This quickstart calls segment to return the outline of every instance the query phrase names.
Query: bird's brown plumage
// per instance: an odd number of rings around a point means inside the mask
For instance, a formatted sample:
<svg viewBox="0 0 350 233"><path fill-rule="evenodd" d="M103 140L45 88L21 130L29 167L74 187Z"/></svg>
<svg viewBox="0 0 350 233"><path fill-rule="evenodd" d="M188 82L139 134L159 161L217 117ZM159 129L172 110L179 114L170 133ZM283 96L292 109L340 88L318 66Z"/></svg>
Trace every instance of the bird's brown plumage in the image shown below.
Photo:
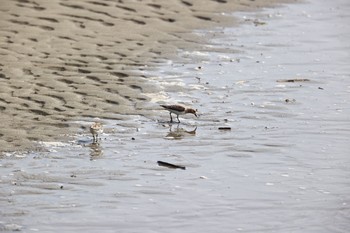
<svg viewBox="0 0 350 233"><path fill-rule="evenodd" d="M161 105L162 107L168 110L172 110L174 111L181 112L185 111L186 108L180 105Z"/></svg>
<svg viewBox="0 0 350 233"><path fill-rule="evenodd" d="M172 115L172 113L176 114L178 122L180 124L179 115L187 114L185 113L190 113L198 117L195 110L191 108L186 108L180 105L161 105L161 107L162 107L170 112L170 122L173 122Z"/></svg>

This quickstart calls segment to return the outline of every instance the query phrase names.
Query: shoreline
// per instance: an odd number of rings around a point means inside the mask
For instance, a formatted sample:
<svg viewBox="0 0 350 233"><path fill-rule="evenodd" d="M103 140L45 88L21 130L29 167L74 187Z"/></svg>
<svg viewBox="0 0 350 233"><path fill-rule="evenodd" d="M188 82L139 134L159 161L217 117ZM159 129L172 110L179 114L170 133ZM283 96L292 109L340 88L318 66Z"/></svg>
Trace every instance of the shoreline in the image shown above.
<svg viewBox="0 0 350 233"><path fill-rule="evenodd" d="M350 69L348 65L350 32L348 23L350 6L347 0L338 0L334 2L313 0L300 4L287 4L282 7L265 9L258 12L238 12L233 15L241 24L237 27L218 28L193 31L207 41L206 46L217 51L179 51L179 59L162 61L139 70L144 79L143 90L160 87L161 91L149 93L150 101L140 101L131 107L137 110L138 115L112 114L112 120L103 119L104 131L98 143L93 143L88 129L90 118L80 118L72 122L79 132L62 136L73 137L66 143L60 140L43 142L37 147L47 149L42 151L5 153L1 157L1 214L0 229L4 231L71 232L139 232L217 232L291 232L347 232L349 228L348 213L349 179L350 175L348 158L349 120L349 86ZM181 115L181 124L169 124L169 112L158 110L158 104L163 102L188 105L198 110L198 116Z"/></svg>
<svg viewBox="0 0 350 233"><path fill-rule="evenodd" d="M285 2L272 0L261 4L256 2L248 1L243 2L209 1L204 5L201 1L170 3L166 1L160 1L156 4L149 2L136 3L88 2L60 1L46 1L8 1L0 7L1 15L0 36L3 42L1 48L0 80L1 84L0 105L1 112L0 119L3 125L0 131L0 151L39 150L32 142L50 140L65 140L65 136L78 131L80 126L70 123L75 120L98 117L112 119L117 119L115 114L130 115L146 115L147 111L136 110L134 106L139 102L147 101L147 97L142 94L160 91L154 86L147 85L147 77L142 77L142 71L153 66L165 59L175 59L179 50L193 50L202 47L203 38L196 36L192 30L223 26L234 26L235 18L224 14L239 11L255 10Z"/></svg>

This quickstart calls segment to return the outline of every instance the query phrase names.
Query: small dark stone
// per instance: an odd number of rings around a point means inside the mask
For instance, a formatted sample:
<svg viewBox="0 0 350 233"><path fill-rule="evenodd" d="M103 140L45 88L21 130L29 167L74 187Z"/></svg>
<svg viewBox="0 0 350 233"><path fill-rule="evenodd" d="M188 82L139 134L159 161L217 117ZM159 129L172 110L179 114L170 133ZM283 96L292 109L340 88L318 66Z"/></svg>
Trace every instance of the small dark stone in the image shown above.
<svg viewBox="0 0 350 233"><path fill-rule="evenodd" d="M285 99L285 102L288 103L292 103L293 101L293 103L297 101L294 99Z"/></svg>

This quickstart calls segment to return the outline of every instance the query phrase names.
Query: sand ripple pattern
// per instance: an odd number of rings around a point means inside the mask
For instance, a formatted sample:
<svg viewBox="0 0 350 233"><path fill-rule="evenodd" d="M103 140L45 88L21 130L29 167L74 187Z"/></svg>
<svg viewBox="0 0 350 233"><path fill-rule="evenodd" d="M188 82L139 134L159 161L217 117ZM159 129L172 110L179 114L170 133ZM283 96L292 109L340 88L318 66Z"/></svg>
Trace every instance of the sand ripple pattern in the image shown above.
<svg viewBox="0 0 350 233"><path fill-rule="evenodd" d="M30 0L4 0L0 7L0 37L1 41L0 54L0 119L3 125L0 131L0 147L2 151L26 148L31 145L31 141L51 139L69 133L68 129L76 130L69 123L73 118L90 117L115 118L115 113L124 114L146 114L134 109L135 102L148 100L142 92L158 92L156 87L147 85L141 71L164 58L173 56L178 49L200 46L199 38L188 32L193 29L216 25L229 19L214 13L232 9L242 9L248 6L244 2L208 1L204 4L200 1L147 1L94 1L54 0L50 1ZM254 3L249 3L248 7Z"/></svg>

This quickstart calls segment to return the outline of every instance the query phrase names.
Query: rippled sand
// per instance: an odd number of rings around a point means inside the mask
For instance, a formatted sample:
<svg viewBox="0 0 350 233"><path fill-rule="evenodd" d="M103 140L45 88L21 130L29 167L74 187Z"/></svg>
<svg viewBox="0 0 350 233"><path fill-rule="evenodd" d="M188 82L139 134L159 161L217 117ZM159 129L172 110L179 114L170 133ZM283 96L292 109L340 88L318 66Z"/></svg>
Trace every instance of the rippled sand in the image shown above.
<svg viewBox="0 0 350 233"><path fill-rule="evenodd" d="M190 50L201 46L200 38L191 33L191 30L222 25L234 21L220 13L246 9L253 9L263 4L253 1L204 1L165 1L94 1L54 0L50 1L6 0L0 4L0 36L1 40L0 57L0 106L1 114L0 145L1 151L29 149L34 141L58 139L63 140L63 135L75 133L79 125L71 124L72 120L97 116L112 119L119 118L114 114L149 114L146 110L134 108L136 103L149 100L142 92L155 93L159 90L157 86L147 85L147 80L142 71L156 65L164 58L174 57L178 49ZM270 0L263 5L271 4L275 0Z"/></svg>
<svg viewBox="0 0 350 233"><path fill-rule="evenodd" d="M311 0L307 3L285 5L280 8L266 9L261 12L246 12L234 13L240 26L209 28L195 31L195 36L183 41L181 36L169 44L186 42L186 48L177 52L178 59L161 60L172 53L168 51L156 57L145 66L132 66L123 79L125 84L115 87L133 89L135 95L146 100L129 99L131 113L126 114L119 108L103 112L105 130L98 143L94 143L87 127L92 117L99 113L88 109L85 116L69 116L65 123L83 127L74 127L69 142L51 139L38 144L46 151L23 153L4 152L0 158L0 232L106 232L143 233L166 232L172 233L223 232L288 232L347 233L350 228L349 186L350 90L349 76L350 4L348 0ZM199 118L189 115L181 116L181 124L169 124L169 114L159 108L159 102L163 101L184 103L198 109ZM178 165L183 169L174 169L157 161ZM130 88L130 85L138 85L142 90ZM186 9L189 3L177 2ZM195 43L199 37L204 43ZM77 87L81 84L63 84ZM109 88L103 82L100 87Z"/></svg>

